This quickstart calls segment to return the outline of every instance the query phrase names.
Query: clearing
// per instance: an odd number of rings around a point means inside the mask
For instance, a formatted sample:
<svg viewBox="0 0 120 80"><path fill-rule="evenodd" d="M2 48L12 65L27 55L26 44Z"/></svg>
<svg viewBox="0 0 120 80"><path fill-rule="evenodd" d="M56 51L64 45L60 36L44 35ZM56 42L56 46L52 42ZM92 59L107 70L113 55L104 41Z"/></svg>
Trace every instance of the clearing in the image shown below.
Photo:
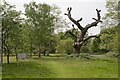
<svg viewBox="0 0 120 80"><path fill-rule="evenodd" d="M113 58L102 57L104 56L102 55L101 54L102 58L98 56L92 59L85 59L75 58L57 57L47 57L37 58L37 56L36 56L32 58L27 59L27 65L24 65L24 61L20 61L20 62L18 66L16 65L15 56L10 56L10 64L7 64L6 61L6 57L4 57L4 62L2 70L3 71L2 76L4 78L118 78L118 64L117 59Z"/></svg>

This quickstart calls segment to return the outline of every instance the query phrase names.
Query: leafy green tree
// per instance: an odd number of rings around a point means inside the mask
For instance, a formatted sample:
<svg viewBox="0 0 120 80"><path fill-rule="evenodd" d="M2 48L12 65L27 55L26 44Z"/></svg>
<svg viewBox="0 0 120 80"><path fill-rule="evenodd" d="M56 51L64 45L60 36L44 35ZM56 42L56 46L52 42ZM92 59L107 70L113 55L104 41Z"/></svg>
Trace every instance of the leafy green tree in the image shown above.
<svg viewBox="0 0 120 80"><path fill-rule="evenodd" d="M72 44L73 46L73 40L70 38L66 38L68 39L61 40L59 41L56 47L56 52L58 53L62 53L65 54L63 53L69 54L73 53L73 49Z"/></svg>
<svg viewBox="0 0 120 80"><path fill-rule="evenodd" d="M118 26L116 26L114 27L101 30L101 36L102 34L101 39L101 48L108 49L106 50L114 51L114 52L118 51L118 42L119 44L118 37Z"/></svg>
<svg viewBox="0 0 120 80"><path fill-rule="evenodd" d="M95 38L91 40L93 41L92 42L91 49L92 53L99 53L100 51L100 45L101 41L100 38Z"/></svg>
<svg viewBox="0 0 120 80"><path fill-rule="evenodd" d="M56 12L57 8L56 8L44 3L45 4L38 3L40 4L36 4L36 2L32 2L28 4L25 4L25 14L27 18L26 23L27 21L27 25L28 25L30 30L29 37L31 38L30 41L32 45L34 45L35 48L39 55L39 58L42 51L43 52L50 49L49 46L51 46L51 42L54 31L56 27L56 25L55 24L57 20L58 22L58 18L59 19L57 15L59 15L59 11L57 14Z"/></svg>
<svg viewBox="0 0 120 80"><path fill-rule="evenodd" d="M7 56L7 63L9 63L9 59L10 53L13 53L13 48L19 48L17 47L21 45L17 45L20 44L22 40L21 39L21 35L20 26L19 26L21 21L20 14L21 13L15 10L15 6L12 6L6 2L4 2L4 4L2 6L3 8L1 16L2 14L2 39L3 49L2 47L3 51L3 54L4 52Z"/></svg>
<svg viewBox="0 0 120 80"><path fill-rule="evenodd" d="M103 18L102 28L112 27L117 25L118 23L118 19L119 21L118 16L119 9L118 6L119 5L118 2L120 0L111 0L113 1L107 0L106 2L106 6L107 12Z"/></svg>
<svg viewBox="0 0 120 80"><path fill-rule="evenodd" d="M2 30L2 22L1 21L2 21L1 17L1 13L3 9L1 2L0 4L0 45L2 45L2 34L1 36ZM2 46L0 46L0 56L1 60L0 61L0 66L1 64L3 59L2 54Z"/></svg>
<svg viewBox="0 0 120 80"><path fill-rule="evenodd" d="M103 24L101 26L101 30L100 34L102 35L101 38L101 49L105 49L113 52L117 52L118 51L118 47L119 41L118 42L119 30L119 8L120 10L119 5L119 0L115 0L111 1L107 0L109 1L106 1L106 5L107 11L106 15L103 17Z"/></svg>

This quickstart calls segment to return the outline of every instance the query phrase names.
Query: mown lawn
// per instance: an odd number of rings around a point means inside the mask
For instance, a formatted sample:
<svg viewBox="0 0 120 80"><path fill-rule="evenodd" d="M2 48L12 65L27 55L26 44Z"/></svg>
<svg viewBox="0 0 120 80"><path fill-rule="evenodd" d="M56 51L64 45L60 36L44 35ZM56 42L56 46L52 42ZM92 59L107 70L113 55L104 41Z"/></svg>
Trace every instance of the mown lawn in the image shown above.
<svg viewBox="0 0 120 80"><path fill-rule="evenodd" d="M3 70L2 77L5 78L117 78L118 76L118 64L117 59L112 58L108 58L90 59L70 58L60 57L48 57L36 58L32 58L27 60L27 65L24 65L24 63L22 60L17 67L15 59L15 57L11 57L10 60L11 63L9 64L7 64L5 60L6 60L4 56L4 59Z"/></svg>
<svg viewBox="0 0 120 80"><path fill-rule="evenodd" d="M1 80L2 76L2 66L0 64L0 80Z"/></svg>

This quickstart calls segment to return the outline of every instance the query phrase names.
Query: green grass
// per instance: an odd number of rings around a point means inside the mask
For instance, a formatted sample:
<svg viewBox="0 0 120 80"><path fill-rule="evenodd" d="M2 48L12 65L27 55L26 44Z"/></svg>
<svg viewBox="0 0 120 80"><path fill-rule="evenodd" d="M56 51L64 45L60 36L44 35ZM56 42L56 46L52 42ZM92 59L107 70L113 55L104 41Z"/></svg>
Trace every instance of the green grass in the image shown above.
<svg viewBox="0 0 120 80"><path fill-rule="evenodd" d="M56 57L48 57L36 58L32 58L27 60L27 65L24 65L24 61L21 61L18 66L16 64L15 57L11 57L10 62L12 63L8 64L6 62L4 57L3 71L3 75L2 73L3 78L117 78L118 76L118 64L117 59L111 58L106 58L106 56L103 60L103 58L91 59L84 59L74 58Z"/></svg>
<svg viewBox="0 0 120 80"><path fill-rule="evenodd" d="M2 66L0 64L0 80L2 77Z"/></svg>

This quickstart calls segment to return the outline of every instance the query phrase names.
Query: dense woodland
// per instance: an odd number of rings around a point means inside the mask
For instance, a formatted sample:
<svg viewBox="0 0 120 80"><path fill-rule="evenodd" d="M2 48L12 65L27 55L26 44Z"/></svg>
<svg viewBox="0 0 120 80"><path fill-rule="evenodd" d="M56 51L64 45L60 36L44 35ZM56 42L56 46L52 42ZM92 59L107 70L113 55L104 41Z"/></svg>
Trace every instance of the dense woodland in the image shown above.
<svg viewBox="0 0 120 80"><path fill-rule="evenodd" d="M69 28L66 26L70 25L62 18L60 8L55 5L51 6L47 4L43 3L44 4L40 3L32 2L28 4L24 4L25 13L16 10L15 5L11 5L8 3L4 1L4 3L2 4L0 4L0 12L1 18L0 18L2 22L2 27L0 26L2 30L1 34L2 36L2 50L3 56L7 56L8 64L10 55L15 55L18 53L26 53L30 56L36 55L39 57L43 56L41 55L48 56L50 55L48 54L61 54L70 55L74 54L73 45L74 41L72 37L68 34L65 35L66 32L54 32L62 28ZM101 26L100 24L101 29L100 33L97 35L102 35L98 38L92 38L85 42L82 46L80 52L81 54L85 53L90 54L107 54L111 56L117 57L118 55L118 51L120 51L119 44L120 46L119 38L120 34L118 33L120 32L119 29L120 26L118 20L118 4L114 2L107 2L106 7L108 12L107 12L105 16L102 16L102 21ZM73 33L77 34L79 31L80 30L76 28L76 31ZM73 29L72 26L74 26L75 25L71 25L71 30ZM85 37L88 37L88 34L86 34Z"/></svg>

